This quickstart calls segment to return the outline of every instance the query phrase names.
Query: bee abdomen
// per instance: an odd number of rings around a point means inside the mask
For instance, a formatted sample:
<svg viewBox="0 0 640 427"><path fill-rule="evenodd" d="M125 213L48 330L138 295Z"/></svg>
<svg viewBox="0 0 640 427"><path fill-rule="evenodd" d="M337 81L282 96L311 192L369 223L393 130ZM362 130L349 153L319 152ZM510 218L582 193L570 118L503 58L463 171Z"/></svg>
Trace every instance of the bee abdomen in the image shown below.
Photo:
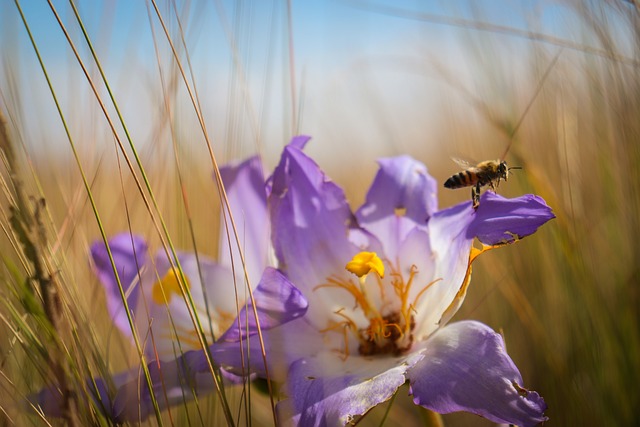
<svg viewBox="0 0 640 427"><path fill-rule="evenodd" d="M462 171L452 176L445 181L444 186L446 188L453 189L470 186L474 184L474 177L477 176L468 171Z"/></svg>

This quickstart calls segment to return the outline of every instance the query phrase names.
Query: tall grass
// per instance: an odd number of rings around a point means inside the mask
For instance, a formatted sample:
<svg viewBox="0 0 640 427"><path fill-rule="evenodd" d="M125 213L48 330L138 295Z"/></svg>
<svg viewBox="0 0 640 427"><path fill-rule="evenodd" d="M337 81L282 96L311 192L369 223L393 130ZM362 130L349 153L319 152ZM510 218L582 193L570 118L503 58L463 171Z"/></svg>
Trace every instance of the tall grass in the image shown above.
<svg viewBox="0 0 640 427"><path fill-rule="evenodd" d="M268 166L273 166L281 147L294 132L311 133L316 141L308 150L337 182L345 187L354 207L362 201L378 156L407 153L423 161L441 183L458 169L448 156L482 160L499 157L509 144L508 164L522 166L499 191L509 197L530 192L543 196L558 218L518 244L488 253L477 262L467 300L454 319L476 318L500 331L529 388L539 391L549 405L547 425L636 425L638 417L640 365L640 118L640 13L630 1L561 2L556 21L532 9L519 11L529 27L490 23L504 18L495 9L473 10L461 2L447 11L456 19L350 1L344 12L380 15L426 29L424 40L407 40L415 53L354 59L323 81L306 81L294 54L304 39L288 21L297 5L274 3L265 33L270 54L266 60L253 49L262 42L250 29L255 17L247 4L226 10L219 2L217 20L197 13L200 3L149 4L148 16L141 15L136 24L152 26L155 37L140 49L153 50L155 62L142 65L154 83L143 86L144 78L123 71L114 75L107 36L90 26L85 39L70 6L56 4L80 56L67 56L65 71L74 77L70 85L56 64L42 62L52 76L52 90L62 98L59 115L40 68L25 69L23 64L38 65L13 2L2 5L4 33L25 41L19 50L4 44L0 91L2 169L0 302L0 418L2 425L41 425L60 423L26 405L26 396L47 384L59 384L66 403L62 419L69 425L108 425L98 406L85 398L92 386L84 380L140 366L140 354L109 322L102 289L90 269L88 245L98 238L128 229L147 236L152 246L190 250L216 257L219 214L224 198L213 177L217 161L261 151ZM226 423L266 425L273 423L269 394L255 386L233 387L152 417L147 423L172 425ZM210 93L189 38L205 24L222 27L220 44L230 50L228 92ZM376 407L360 425L424 425L427 414L413 406L404 387L393 402ZM467 413L443 416L445 426L491 424ZM442 207L467 199L468 191L440 191ZM136 98L153 100L154 111L136 111L128 105ZM457 46L451 58L437 48L437 37L446 34L448 46ZM405 90L409 82L418 82L399 108L394 89ZM206 97L225 96L223 112L214 112ZM78 64L84 64L97 89L92 91ZM424 122L413 121L413 110L425 108ZM50 42L34 36L35 47L51 49ZM106 64L105 81L100 78L98 62ZM56 39L60 49L69 47L69 40ZM94 58L86 40L97 46ZM312 87L329 88L319 96ZM256 86L251 73L262 76ZM106 86L113 88L113 103Z"/></svg>

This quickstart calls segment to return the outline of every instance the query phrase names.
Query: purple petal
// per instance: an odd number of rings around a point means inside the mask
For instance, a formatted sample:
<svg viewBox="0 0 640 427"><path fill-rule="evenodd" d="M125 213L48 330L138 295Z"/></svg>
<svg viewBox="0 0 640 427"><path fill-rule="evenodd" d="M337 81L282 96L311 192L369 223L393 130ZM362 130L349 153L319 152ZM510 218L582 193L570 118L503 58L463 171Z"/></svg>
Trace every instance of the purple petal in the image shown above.
<svg viewBox="0 0 640 427"><path fill-rule="evenodd" d="M291 365L287 382L287 389L290 399L278 405L278 415L284 423L305 426L337 426L355 422L373 407L389 399L405 381L405 373L409 366L407 363L398 363L393 359L369 360L357 357L351 360L351 365L359 365L356 373L346 373L342 361L334 355L335 360L322 362L315 358L300 359ZM381 362L387 362L383 368Z"/></svg>
<svg viewBox="0 0 640 427"><path fill-rule="evenodd" d="M462 203L435 213L428 224L432 248L436 261L435 278L441 278L442 282L437 283L434 287L444 291L437 299L439 306L431 312L443 313L438 325L442 326L453 316L462 303L466 294L465 290L460 291L469 273L469 256L473 240L476 236L483 243L489 245L509 243L533 233L543 224L554 217L549 207L537 196L527 195L511 199L506 199L492 192L486 192L481 199L480 207L474 212L470 202Z"/></svg>
<svg viewBox="0 0 640 427"><path fill-rule="evenodd" d="M46 417L61 418L63 415L63 396L59 387L48 387L35 394L28 396L29 403L40 409ZM85 385L94 406L102 411L102 413L109 417L111 409L111 402L107 386L103 380L98 378L94 381L87 381Z"/></svg>
<svg viewBox="0 0 640 427"><path fill-rule="evenodd" d="M255 373L259 376L264 376L266 372L264 368L264 363L260 341L258 335L254 335L245 340L236 342L218 341L210 346L210 353L212 362L226 372L245 377L250 373ZM193 371L199 373L209 372L210 368L205 354L201 351L193 351L185 354L188 358L189 368ZM269 333L265 332L263 338ZM269 350L267 350L267 356L269 356Z"/></svg>
<svg viewBox="0 0 640 427"><path fill-rule="evenodd" d="M290 142L290 145L302 151L311 138L311 136L303 135L297 135L299 136L294 136Z"/></svg>
<svg viewBox="0 0 640 427"><path fill-rule="evenodd" d="M193 400L199 396L203 396L215 390L216 386L213 377L208 369L202 373L194 372L191 368L192 360L200 351L190 351L175 359L168 361L152 361L148 365L154 395L160 411L176 405L182 405ZM147 381L139 369L139 376L120 386L114 399L111 418L118 423L132 422L144 420L154 413L153 405ZM221 373L224 383L228 385L240 383L245 380L222 370Z"/></svg>
<svg viewBox="0 0 640 427"><path fill-rule="evenodd" d="M263 270L267 263L267 253L269 245L269 227L267 214L265 180L260 159L256 156L236 165L228 165L220 168L220 172L236 227L240 244L245 258L250 283L257 283ZM224 215L221 219L219 253L220 263L230 268L235 265L237 275L243 278L241 259L239 255L238 248L230 221L225 221ZM229 238L231 242L232 253L230 252Z"/></svg>
<svg viewBox="0 0 640 427"><path fill-rule="evenodd" d="M272 224L272 238L275 251L281 267L290 279L304 293L309 295L314 287L326 279L328 273L344 270L344 266L357 250L349 241L347 236L348 226L353 219L343 191L325 176L316 163L301 151L300 146L305 139L299 138L285 148L279 164L270 180L272 187L268 200ZM322 308L322 303L318 304Z"/></svg>
<svg viewBox="0 0 640 427"><path fill-rule="evenodd" d="M555 217L550 208L541 197L530 194L510 199L505 198L488 190L482 195L480 205L475 212L471 206L471 202L465 202L440 211L434 214L434 220L443 222L437 228L446 229L446 234L453 238L463 237L470 241L477 237L483 244L492 245L510 243L534 233L542 225Z"/></svg>
<svg viewBox="0 0 640 427"><path fill-rule="evenodd" d="M261 330L267 330L291 321L302 316L306 313L308 305L307 301L297 288L281 273L277 269L267 268L264 272L260 283L253 293ZM250 301L241 311L237 320L219 339L220 342L236 342L256 334L258 330L252 305Z"/></svg>
<svg viewBox="0 0 640 427"><path fill-rule="evenodd" d="M184 400L184 396L190 394L190 387L183 375L183 371L178 367L180 359L164 362L152 361L148 366L153 387L154 394L160 410ZM145 420L154 410L150 392L147 381L141 372L140 376L120 387L113 402L113 418L119 423ZM159 362L161 367L157 366Z"/></svg>
<svg viewBox="0 0 640 427"><path fill-rule="evenodd" d="M28 401L35 406L40 408L46 417L59 418L63 416L63 397L59 387L50 386L33 395L28 396ZM102 412L108 419L113 419L111 393L106 381L101 378L95 378L86 381L85 386L88 394L91 399L94 406ZM130 370L112 376L109 384L113 384L116 389L136 377L137 370Z"/></svg>
<svg viewBox="0 0 640 427"><path fill-rule="evenodd" d="M119 424L129 422L144 421L154 410L150 395L144 379L137 379L124 385L118 392L115 398L112 409L112 419Z"/></svg>
<svg viewBox="0 0 640 427"><path fill-rule="evenodd" d="M268 366L269 377L273 380L282 382L286 379L290 364L297 359L326 350L327 346L317 328L309 324L307 316L303 316L299 318L275 328L263 331L262 335ZM239 375L245 376L249 373L254 373L262 377L266 376L261 344L258 336L254 335L240 342L226 342L219 340L210 347L212 357L215 363L226 371ZM203 372L209 370L204 357L192 359L192 369L198 372Z"/></svg>
<svg viewBox="0 0 640 427"><path fill-rule="evenodd" d="M135 311L140 293L140 287L136 285L138 281L139 271L146 265L148 258L146 241L141 237L127 233L123 233L115 236L109 240L109 244L121 284L127 294L127 302L131 311ZM116 326L124 333L131 337L131 331L116 278L104 242L100 240L92 244L90 249L96 273L106 292L108 310Z"/></svg>
<svg viewBox="0 0 640 427"><path fill-rule="evenodd" d="M173 360L167 361L153 361L148 364L148 368L154 395L160 411L173 406L184 404L200 396L204 396L216 389L215 381L208 369L202 373L193 372L192 361L202 351L190 351ZM136 421L145 419L154 412L151 396L147 382L141 370L136 370L139 374L137 378L131 380L119 387L113 403L112 419L119 423ZM225 385L237 384L247 380L221 370L220 373Z"/></svg>
<svg viewBox="0 0 640 427"><path fill-rule="evenodd" d="M141 421L149 417L154 411L148 384L140 368L122 372L113 376L110 382L116 390L113 400L106 382L100 378L87 381L86 386L94 405L112 422L119 423ZM189 369L188 355L196 352L190 352L178 358L167 362L157 361L151 361L148 366L154 394L159 407L160 411L172 406L185 403L192 400L198 395L203 395L214 390L215 386L214 380L208 371L204 374L195 373ZM28 397L29 402L35 406L40 408L47 417L59 418L63 416L63 399L59 389L55 387L50 387ZM239 377L221 371L224 381L230 384L239 382Z"/></svg>
<svg viewBox="0 0 640 427"><path fill-rule="evenodd" d="M534 233L543 224L555 217L550 208L541 197L529 194L512 199L508 199L489 191L482 196L480 205L475 213L473 221L467 231L467 237L477 237L483 244L492 245L512 242Z"/></svg>
<svg viewBox="0 0 640 427"><path fill-rule="evenodd" d="M248 302L230 327L209 349L215 363L228 371L240 374L246 373L247 369L252 365L251 372L264 373L264 365L261 346L257 336L258 329L253 312L252 302ZM267 268L259 285L253 292L260 323L260 329L263 333L265 345L268 345L268 332L279 326L278 331L283 330L282 326L302 317L306 312L308 305L307 301L303 296L287 279L284 275L274 268ZM207 372L209 369L205 354L200 351L187 353L188 365L193 372ZM275 350L279 354L278 350L282 350L283 346L279 345ZM272 352L267 348L267 354ZM275 338L281 337L276 333Z"/></svg>
<svg viewBox="0 0 640 427"><path fill-rule="evenodd" d="M427 341L423 359L408 371L408 375L415 403L439 413L449 413L459 411L465 411L477 414L497 423L508 423L526 427L535 425L548 419L544 415L546 405L538 393L521 388L522 378L517 368L506 352L502 338L485 325L471 320L448 325L437 332Z"/></svg>
<svg viewBox="0 0 640 427"><path fill-rule="evenodd" d="M438 184L428 173L424 165L408 156L379 159L380 168L367 194L365 204L355 213L359 224L379 238L385 249L385 255L391 259L395 259L400 245L409 232L416 227L426 227L428 219L437 209L436 189Z"/></svg>

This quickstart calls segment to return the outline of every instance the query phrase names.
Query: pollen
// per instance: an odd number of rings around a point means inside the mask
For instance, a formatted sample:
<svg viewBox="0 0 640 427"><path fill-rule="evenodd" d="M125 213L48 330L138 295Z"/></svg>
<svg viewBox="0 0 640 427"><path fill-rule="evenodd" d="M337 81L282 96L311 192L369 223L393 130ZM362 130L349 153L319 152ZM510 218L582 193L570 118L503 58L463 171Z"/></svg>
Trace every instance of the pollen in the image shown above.
<svg viewBox="0 0 640 427"><path fill-rule="evenodd" d="M165 275L165 276L154 284L152 290L152 299L157 304L166 304L170 302L173 294L180 296L181 295L179 278L175 269L171 268ZM185 287L188 289L190 285L185 275L183 275L185 282Z"/></svg>
<svg viewBox="0 0 640 427"><path fill-rule="evenodd" d="M382 261L375 252L359 252L347 263L345 268L350 272L361 278L373 271L382 279L384 276L384 265Z"/></svg>

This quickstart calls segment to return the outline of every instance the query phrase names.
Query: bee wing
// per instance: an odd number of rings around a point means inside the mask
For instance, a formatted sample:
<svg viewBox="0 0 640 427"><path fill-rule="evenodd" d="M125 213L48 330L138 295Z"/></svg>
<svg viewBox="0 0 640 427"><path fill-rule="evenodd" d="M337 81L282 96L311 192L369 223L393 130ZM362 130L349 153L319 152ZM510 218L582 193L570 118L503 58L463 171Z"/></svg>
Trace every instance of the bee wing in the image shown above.
<svg viewBox="0 0 640 427"><path fill-rule="evenodd" d="M463 169L469 169L473 167L473 165L469 162L463 159L455 157L451 157L452 160L459 166Z"/></svg>

